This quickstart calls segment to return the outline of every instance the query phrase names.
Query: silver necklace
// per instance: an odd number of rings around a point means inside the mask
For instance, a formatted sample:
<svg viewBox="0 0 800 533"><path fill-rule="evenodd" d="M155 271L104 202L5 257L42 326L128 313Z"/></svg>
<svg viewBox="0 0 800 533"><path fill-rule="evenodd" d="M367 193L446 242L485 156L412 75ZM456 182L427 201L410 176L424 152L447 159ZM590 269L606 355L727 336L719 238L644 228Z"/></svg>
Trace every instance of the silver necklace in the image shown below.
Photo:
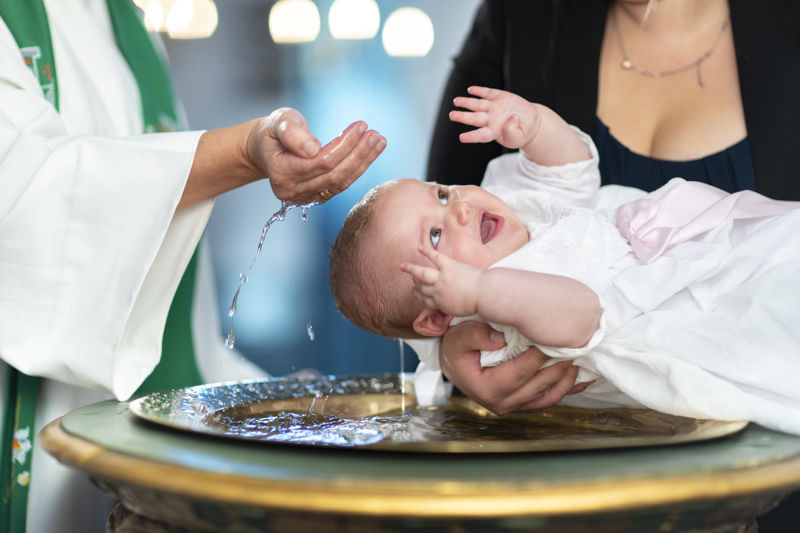
<svg viewBox="0 0 800 533"><path fill-rule="evenodd" d="M669 70L657 71L647 70L639 67L633 64L628 57L624 44L617 17L617 10L613 9L612 14L614 27L617 35L622 55L621 67L626 70L632 70L642 75L655 78L673 75L695 68L697 73L697 80L700 87L705 87L701 75L701 64L712 55L722 38L730 23L730 17L728 16L721 27L717 36L713 44L708 50L695 60L683 66Z"/></svg>

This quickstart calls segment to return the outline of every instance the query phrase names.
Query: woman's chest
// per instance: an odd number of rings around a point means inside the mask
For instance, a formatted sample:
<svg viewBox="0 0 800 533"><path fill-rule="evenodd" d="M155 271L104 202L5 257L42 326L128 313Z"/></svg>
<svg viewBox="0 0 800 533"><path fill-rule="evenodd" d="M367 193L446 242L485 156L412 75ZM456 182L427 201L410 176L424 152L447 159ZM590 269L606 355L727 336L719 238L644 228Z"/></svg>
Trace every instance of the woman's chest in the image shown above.
<svg viewBox="0 0 800 533"><path fill-rule="evenodd" d="M692 63L701 57L703 50L688 52L678 46L641 46L627 52L628 60L639 62L638 68L660 72L658 76L645 75L633 68L623 68L625 58L612 27L607 26L601 50L598 78L598 100L597 115L608 126L615 137L632 151L648 157L669 160L692 160L723 150L747 137L733 38L730 31L725 32L712 54L697 64ZM672 73L668 67L687 67L680 72Z"/></svg>

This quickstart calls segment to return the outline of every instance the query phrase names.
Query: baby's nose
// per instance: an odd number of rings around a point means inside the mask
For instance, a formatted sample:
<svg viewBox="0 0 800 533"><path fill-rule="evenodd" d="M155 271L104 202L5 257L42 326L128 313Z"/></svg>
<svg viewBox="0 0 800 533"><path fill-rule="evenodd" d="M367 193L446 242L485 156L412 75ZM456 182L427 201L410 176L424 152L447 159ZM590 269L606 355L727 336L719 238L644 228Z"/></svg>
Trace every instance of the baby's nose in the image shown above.
<svg viewBox="0 0 800 533"><path fill-rule="evenodd" d="M462 225L466 224L468 222L470 213L470 206L468 202L462 201L458 201L451 204L453 214L459 224Z"/></svg>

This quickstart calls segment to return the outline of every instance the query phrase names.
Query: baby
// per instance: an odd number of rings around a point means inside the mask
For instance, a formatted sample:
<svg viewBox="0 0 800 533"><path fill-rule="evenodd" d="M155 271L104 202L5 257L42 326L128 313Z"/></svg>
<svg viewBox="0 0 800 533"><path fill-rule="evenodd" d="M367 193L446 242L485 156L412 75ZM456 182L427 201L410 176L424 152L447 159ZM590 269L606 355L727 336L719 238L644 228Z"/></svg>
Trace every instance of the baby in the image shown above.
<svg viewBox="0 0 800 533"><path fill-rule="evenodd" d="M568 402L588 406L611 405L644 406L672 414L704 418L753 420L771 428L800 434L800 310L799 204L773 201L749 191L730 195L709 186L676 179L649 195L635 189L599 186L596 151L588 137L569 126L551 110L506 92L483 88L469 88L474 98L459 98L450 118L477 128L461 136L462 142L496 142L521 151L491 162L481 187L448 187L411 180L395 180L372 189L351 211L332 249L330 278L337 307L354 323L382 335L409 339L431 337L425 344L410 341L422 360L417 373L437 371L437 340L456 319L485 320L506 334L507 348L482 355L482 365L498 364L534 344L554 359L573 359L587 378L597 382Z"/></svg>

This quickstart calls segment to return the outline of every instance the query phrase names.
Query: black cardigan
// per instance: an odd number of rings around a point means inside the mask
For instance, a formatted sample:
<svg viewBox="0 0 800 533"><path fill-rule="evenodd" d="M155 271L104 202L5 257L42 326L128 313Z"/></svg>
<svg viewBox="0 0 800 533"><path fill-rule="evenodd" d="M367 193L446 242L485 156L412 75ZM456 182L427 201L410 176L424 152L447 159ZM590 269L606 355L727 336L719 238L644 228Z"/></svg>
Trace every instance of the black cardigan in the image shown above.
<svg viewBox="0 0 800 533"><path fill-rule="evenodd" d="M482 85L507 90L552 108L566 120L590 134L594 133L597 102L599 57L609 2L594 0L485 0L478 11L472 28L454 65L445 89L436 123L429 157L427 179L447 183L479 183L488 161L504 151L497 143L462 145L457 136L467 128L447 119L454 96L465 95L468 85ZM731 24L735 46L746 124L758 191L775 199L800 200L800 173L795 162L800 148L800 38L800 1L730 0Z"/></svg>

